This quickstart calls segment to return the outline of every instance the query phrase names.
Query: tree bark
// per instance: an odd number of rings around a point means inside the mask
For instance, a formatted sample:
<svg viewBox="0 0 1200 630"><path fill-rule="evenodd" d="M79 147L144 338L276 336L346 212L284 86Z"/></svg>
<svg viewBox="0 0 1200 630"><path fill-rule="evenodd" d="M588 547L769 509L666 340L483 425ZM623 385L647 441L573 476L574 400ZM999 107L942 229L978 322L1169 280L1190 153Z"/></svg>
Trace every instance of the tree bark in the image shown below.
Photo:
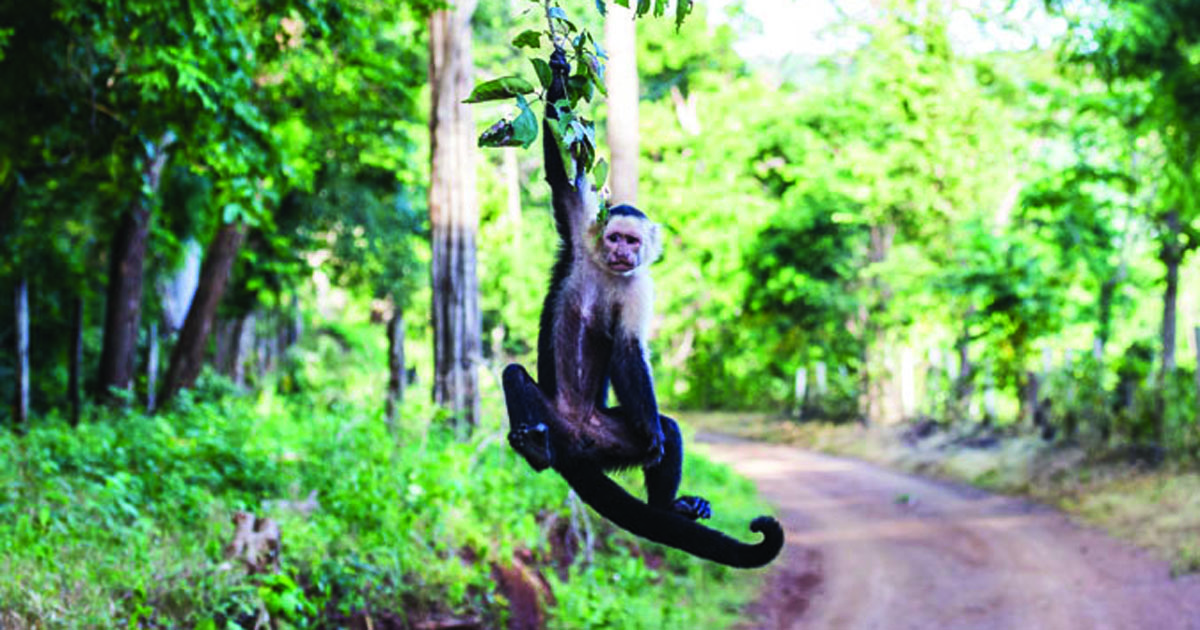
<svg viewBox="0 0 1200 630"><path fill-rule="evenodd" d="M957 377L953 379L957 413L960 418L968 418L972 398L974 391L974 384L973 367L970 356L970 336L969 321L976 311L972 305L968 310L962 322L963 327L955 343L955 347L958 354L959 366Z"/></svg>
<svg viewBox="0 0 1200 630"><path fill-rule="evenodd" d="M146 375L147 379L146 390L146 409L148 413L153 413L156 405L156 393L159 359L159 333L157 323L152 322L148 329L148 346L146 366Z"/></svg>
<svg viewBox="0 0 1200 630"><path fill-rule="evenodd" d="M887 404L886 396L888 391L894 391L893 377L888 368L888 353L884 350L886 335L876 316L886 311L889 306L891 291L889 286L881 279L877 277L870 280L875 292L875 305L867 310L863 329L867 332L864 339L864 347L869 347L864 364L866 377L867 393L867 415L874 421L886 424L899 420L898 416ZM886 260L893 242L896 231L894 224L871 225L868 258L871 264L879 264Z"/></svg>
<svg viewBox="0 0 1200 630"><path fill-rule="evenodd" d="M105 397L111 388L129 391L134 376L144 274L144 262L149 231L150 199L139 198L123 215L113 240L107 291L105 324L98 382L99 393ZM152 195L157 192L167 157L166 149L173 141L173 135L169 133L151 151L141 172L141 180L146 182Z"/></svg>
<svg viewBox="0 0 1200 630"><path fill-rule="evenodd" d="M394 431L398 417L398 410L403 401L405 392L405 355L404 351L405 329L405 324L402 310L397 307L387 325L387 331L389 347L388 354L389 377L386 404L386 418L389 428Z"/></svg>
<svg viewBox="0 0 1200 630"><path fill-rule="evenodd" d="M72 426L78 426L81 414L82 394L83 337L84 329L84 300L81 294L77 293L72 300L72 317L70 335L68 365L68 389L67 396L70 406L70 419Z"/></svg>
<svg viewBox="0 0 1200 630"><path fill-rule="evenodd" d="M24 276L18 276L14 291L15 337L16 372L16 385L14 393L14 420L17 425L23 425L28 421L30 392L29 339L29 332L28 285Z"/></svg>
<svg viewBox="0 0 1200 630"><path fill-rule="evenodd" d="M1102 283L1099 299L1097 328L1094 345L1098 352L1101 357L1111 333L1112 317L1112 307L1117 289L1125 275L1125 266L1123 262L1117 272Z"/></svg>
<svg viewBox="0 0 1200 630"><path fill-rule="evenodd" d="M253 332L256 325L254 311L235 317L232 323L227 365L224 372L239 388L245 386L245 371L247 360L247 351L253 342Z"/></svg>
<svg viewBox="0 0 1200 630"><path fill-rule="evenodd" d="M478 366L482 344L476 266L476 238L479 220L475 186L474 129L470 108L461 102L469 96L472 81L471 36L469 21L476 4L475 0L463 0L452 10L435 11L430 18L431 149L431 184L429 192L429 205L432 228L432 315L435 369L433 391L434 403L450 408L468 427L474 426L479 417Z"/></svg>
<svg viewBox="0 0 1200 630"><path fill-rule="evenodd" d="M639 126L639 88L636 58L636 31L633 11L609 2L605 31L608 59L606 71L608 98L607 138L611 152L612 165L609 178L612 203L636 205L638 188Z"/></svg>
<svg viewBox="0 0 1200 630"><path fill-rule="evenodd" d="M1183 249L1179 242L1181 228L1177 209L1166 212L1164 219L1167 229L1160 254L1160 259L1166 267L1166 285L1163 298L1163 310L1161 335L1162 351L1162 363L1159 377L1160 385L1164 383L1167 375L1175 369L1176 326L1177 301L1179 278L1179 268L1183 255Z"/></svg>
<svg viewBox="0 0 1200 630"><path fill-rule="evenodd" d="M1200 405L1200 326L1196 326L1193 331L1197 364L1194 376L1196 387L1196 396L1197 404Z"/></svg>
<svg viewBox="0 0 1200 630"><path fill-rule="evenodd" d="M97 386L102 397L106 396L110 388L129 390L135 367L135 355L140 318L143 277L143 266L147 240L149 212L145 202L138 202L137 206L125 212L113 241L106 299L105 325Z"/></svg>
<svg viewBox="0 0 1200 630"><path fill-rule="evenodd" d="M232 266L245 235L243 227L239 224L226 224L221 226L209 248L201 269L200 280L186 318L172 353L160 396L161 405L166 405L180 389L193 385L202 365L206 341L213 324L216 311L229 277Z"/></svg>

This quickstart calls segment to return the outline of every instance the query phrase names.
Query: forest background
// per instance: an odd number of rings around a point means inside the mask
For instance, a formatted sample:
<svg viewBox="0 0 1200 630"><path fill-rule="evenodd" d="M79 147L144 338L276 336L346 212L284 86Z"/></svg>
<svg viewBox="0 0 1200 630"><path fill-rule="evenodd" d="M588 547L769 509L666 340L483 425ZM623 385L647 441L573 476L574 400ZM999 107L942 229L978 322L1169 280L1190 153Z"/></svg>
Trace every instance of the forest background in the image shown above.
<svg viewBox="0 0 1200 630"><path fill-rule="evenodd" d="M537 150L474 150L476 136L512 107L462 104L475 80L517 73L539 84L526 56L546 56L547 40L513 42L545 22L540 2L481 0L447 10L434 2L212 2L170 7L155 2L65 1L0 8L0 394L5 432L0 460L0 614L14 627L95 622L199 626L263 620L301 625L382 615L407 628L451 618L499 625L521 597L496 585L525 583L544 622L587 628L632 616L655 628L734 612L749 584L630 538L598 543L594 524L553 479L529 474L503 447L503 414L494 375L511 360L530 364L555 239ZM669 409L763 411L782 421L902 423L1034 434L1047 441L1192 465L1198 453L1200 178L1200 3L1181 0L1142 2L926 2L898 0L821 9L821 53L748 55L770 15L741 4L697 5L678 28L670 17L638 19L634 48L607 47L595 2L563 3L566 17L594 34L592 53L612 66L636 59L635 119L599 134L599 155L612 138L612 195L635 201L666 229L666 256L652 269L658 286L652 364L660 399ZM283 572L243 579L219 567L231 511L285 498L293 508L315 490L320 509L276 509L289 544ZM754 506L743 483L697 458L687 474L728 504L730 532ZM599 128L630 113L616 86L589 105Z"/></svg>

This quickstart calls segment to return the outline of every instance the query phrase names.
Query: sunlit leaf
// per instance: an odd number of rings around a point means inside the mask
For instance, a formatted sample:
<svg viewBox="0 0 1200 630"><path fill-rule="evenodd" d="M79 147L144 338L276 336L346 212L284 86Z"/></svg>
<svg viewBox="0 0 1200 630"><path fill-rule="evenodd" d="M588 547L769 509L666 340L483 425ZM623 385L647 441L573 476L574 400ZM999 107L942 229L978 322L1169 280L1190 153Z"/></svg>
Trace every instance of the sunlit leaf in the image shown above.
<svg viewBox="0 0 1200 630"><path fill-rule="evenodd" d="M513 133L513 140L519 143L525 149L536 140L538 133L538 126L537 117L530 108L523 96L517 96L517 104L520 109L520 113L512 123Z"/></svg>
<svg viewBox="0 0 1200 630"><path fill-rule="evenodd" d="M549 65L545 60L538 58L530 59L543 89L548 89L552 82L553 78L553 73Z"/></svg>
<svg viewBox="0 0 1200 630"><path fill-rule="evenodd" d="M594 182L597 188L598 189L602 189L607 181L609 170L609 165L602 157L596 164L593 170Z"/></svg>
<svg viewBox="0 0 1200 630"><path fill-rule="evenodd" d="M488 81L477 85L464 103L477 103L504 99L533 92L535 88L524 78L517 76L507 76Z"/></svg>
<svg viewBox="0 0 1200 630"><path fill-rule="evenodd" d="M526 30L516 37L512 43L514 47L521 48L527 48L536 49L540 47L540 40L541 32L534 30Z"/></svg>

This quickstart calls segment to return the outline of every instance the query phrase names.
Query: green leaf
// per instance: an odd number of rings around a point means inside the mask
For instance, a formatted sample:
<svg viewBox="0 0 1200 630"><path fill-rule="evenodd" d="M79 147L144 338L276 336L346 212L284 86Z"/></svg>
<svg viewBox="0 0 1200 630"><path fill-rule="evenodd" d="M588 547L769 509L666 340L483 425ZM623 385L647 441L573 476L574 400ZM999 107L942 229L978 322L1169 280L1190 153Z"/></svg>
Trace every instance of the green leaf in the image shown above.
<svg viewBox="0 0 1200 630"><path fill-rule="evenodd" d="M506 119L502 119L491 126L480 135L478 142L478 147L500 147L515 146L520 143L515 141L515 132L512 121Z"/></svg>
<svg viewBox="0 0 1200 630"><path fill-rule="evenodd" d="M577 103L580 99L590 102L594 93L595 85L591 77L587 74L577 74L569 77L567 84L567 92L573 105Z"/></svg>
<svg viewBox="0 0 1200 630"><path fill-rule="evenodd" d="M604 0L595 0L597 10L602 17L607 16L606 7Z"/></svg>
<svg viewBox="0 0 1200 630"><path fill-rule="evenodd" d="M553 79L553 74L551 69L545 60L538 58L530 59L543 89L548 89Z"/></svg>
<svg viewBox="0 0 1200 630"><path fill-rule="evenodd" d="M530 108L523 96L517 96L517 104L520 109L520 113L512 123L513 135L513 139L521 144L522 148L527 148L536 140L538 133L537 117Z"/></svg>
<svg viewBox="0 0 1200 630"><path fill-rule="evenodd" d="M506 76L479 84L475 87L468 99L462 102L467 103L475 103L505 99L515 96L533 92L534 88L527 80L518 76Z"/></svg>
<svg viewBox="0 0 1200 630"><path fill-rule="evenodd" d="M583 58L584 60L583 66L586 68L587 74L595 88L599 90L603 96L607 96L606 86L604 78L605 66L596 55L589 54L585 54Z"/></svg>
<svg viewBox="0 0 1200 630"><path fill-rule="evenodd" d="M602 157L596 164L593 170L594 182L598 190L603 188L607 180L609 172L609 165Z"/></svg>
<svg viewBox="0 0 1200 630"><path fill-rule="evenodd" d="M540 32L536 30L526 30L517 36L512 42L513 46L520 48L527 48L536 49L540 47Z"/></svg>
<svg viewBox="0 0 1200 630"><path fill-rule="evenodd" d="M677 32L679 30L686 17L691 13L694 7L693 4L693 0L677 0L676 7L675 23Z"/></svg>
<svg viewBox="0 0 1200 630"><path fill-rule="evenodd" d="M503 119L494 124L482 133L478 141L478 147L506 147L519 146L526 148L536 140L538 132L537 119L524 97L517 95L517 104L520 112L514 120Z"/></svg>
<svg viewBox="0 0 1200 630"><path fill-rule="evenodd" d="M547 13L549 18L556 19L562 22L567 28L568 32L575 32L579 29L568 19L564 10L559 7L551 7Z"/></svg>

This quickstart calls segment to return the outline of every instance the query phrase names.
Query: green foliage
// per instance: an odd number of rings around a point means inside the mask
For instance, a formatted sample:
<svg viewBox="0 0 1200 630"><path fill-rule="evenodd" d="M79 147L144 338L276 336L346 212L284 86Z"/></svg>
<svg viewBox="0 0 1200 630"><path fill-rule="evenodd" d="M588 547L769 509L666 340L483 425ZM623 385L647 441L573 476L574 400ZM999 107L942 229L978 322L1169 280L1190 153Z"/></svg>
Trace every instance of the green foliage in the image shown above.
<svg viewBox="0 0 1200 630"><path fill-rule="evenodd" d="M534 56L540 53L542 35L546 34L549 47L553 50L569 51L568 61L572 63L575 71L568 79L566 89L569 101L549 104L555 108L558 118L549 122L549 128L562 155L568 178L573 182L576 176L573 156L579 159L585 170L591 172L595 163L597 148L593 122L584 118L576 110L580 100L591 101L596 92L607 96L604 61L608 56L589 30L579 27L556 0L542 0L546 26L546 31L529 29L521 31L510 43L515 49L527 49L544 98L552 79L552 72L547 62ZM488 127L479 138L479 147L528 147L537 137L537 119L524 97L535 90L531 83L519 76L505 76L477 84L465 103L477 103L514 98L518 113L515 117L506 116ZM692 0L676 0L676 25L678 29L692 9ZM656 18L664 15L668 0L654 0L653 11ZM651 12L650 2L639 2L634 8L636 18ZM606 14L604 0L596 0L596 9L602 16ZM606 170L595 184L601 188L607 175ZM628 9L628 1L617 2Z"/></svg>
<svg viewBox="0 0 1200 630"><path fill-rule="evenodd" d="M383 362L379 330L354 325L343 330L348 348L315 336L294 351L292 377L301 393L283 396L269 385L254 396L238 397L224 379L208 374L170 413L151 417L96 408L76 431L55 417L39 418L24 437L0 432L0 596L10 617L50 627L150 624L161 627L250 627L264 611L275 622L297 627L346 624L359 611L390 612L414 622L432 613L473 614L492 626L503 613L503 601L495 595L491 564L508 565L517 550L531 549L540 569L550 576L560 606L550 609L557 627L579 627L600 608L609 619L620 607L663 622L655 627L685 627L726 618L753 585L743 575L629 538L591 514L598 541L593 564L572 564L566 578L556 577L546 518L568 521L565 484L552 475L536 475L504 444L497 396L485 425L470 441L457 440L425 402L409 402L398 434L389 435L377 409L383 379L364 368ZM246 579L239 568L222 568L222 547L233 535L229 517L238 508L278 519L283 538L282 573ZM693 458L688 461L689 487L720 502L725 512L718 526L741 530L745 516L763 508L750 498L753 489L723 468ZM307 517L278 501L297 500L314 490L320 506Z"/></svg>
<svg viewBox="0 0 1200 630"><path fill-rule="evenodd" d="M528 81L518 76L510 76L496 79L477 84L464 103L475 103L512 98L533 92L534 88Z"/></svg>

